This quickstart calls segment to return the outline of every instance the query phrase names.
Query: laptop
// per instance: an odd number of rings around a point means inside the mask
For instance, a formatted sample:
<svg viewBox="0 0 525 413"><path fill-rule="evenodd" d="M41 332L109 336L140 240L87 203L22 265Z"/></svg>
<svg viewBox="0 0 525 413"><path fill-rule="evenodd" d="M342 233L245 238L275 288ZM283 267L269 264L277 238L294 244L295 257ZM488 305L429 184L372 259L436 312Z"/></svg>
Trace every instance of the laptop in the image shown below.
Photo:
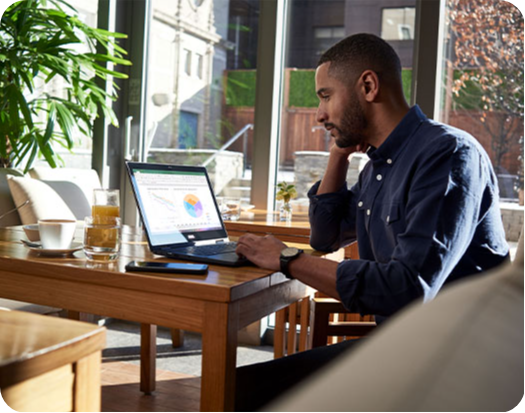
<svg viewBox="0 0 525 413"><path fill-rule="evenodd" d="M167 257L228 266L237 266L250 265L249 261L235 253L236 243L229 240L206 169L199 166L183 166L130 162L126 162L127 168L137 205L151 252Z"/></svg>

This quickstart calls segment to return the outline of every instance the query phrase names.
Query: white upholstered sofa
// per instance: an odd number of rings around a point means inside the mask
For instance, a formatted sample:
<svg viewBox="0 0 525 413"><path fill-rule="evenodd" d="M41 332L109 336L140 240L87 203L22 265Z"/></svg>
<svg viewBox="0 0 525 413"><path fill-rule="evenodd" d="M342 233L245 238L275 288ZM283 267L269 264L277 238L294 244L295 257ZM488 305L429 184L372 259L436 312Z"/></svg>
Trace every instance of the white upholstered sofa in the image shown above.
<svg viewBox="0 0 525 413"><path fill-rule="evenodd" d="M26 175L17 169L0 168L0 215L7 213L0 221L0 227L4 227L37 223L38 219L51 218L66 218L82 220L91 214L92 193L93 189L101 187L99 176L96 171L84 169L35 167ZM56 308L0 298L0 307L12 310L27 311L42 314L55 314L61 310ZM26 200L30 201L16 212L15 207L24 204Z"/></svg>

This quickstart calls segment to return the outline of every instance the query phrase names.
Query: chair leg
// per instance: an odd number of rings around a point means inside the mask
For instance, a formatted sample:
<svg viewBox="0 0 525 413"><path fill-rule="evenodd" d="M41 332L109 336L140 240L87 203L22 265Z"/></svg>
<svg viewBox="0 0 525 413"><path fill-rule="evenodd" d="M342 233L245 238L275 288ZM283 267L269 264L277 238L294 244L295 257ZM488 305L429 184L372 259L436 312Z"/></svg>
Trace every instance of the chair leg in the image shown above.
<svg viewBox="0 0 525 413"><path fill-rule="evenodd" d="M276 312L276 317L274 335L274 358L276 359L284 356L285 352L285 341L286 343L285 334L285 328L286 320L287 308L284 308Z"/></svg>
<svg viewBox="0 0 525 413"><path fill-rule="evenodd" d="M329 313L321 312L315 312L315 306L312 310L315 314L313 329L312 334L312 348L323 346L327 344L327 336L329 320ZM312 303L312 307L316 305L315 301Z"/></svg>
<svg viewBox="0 0 525 413"><path fill-rule="evenodd" d="M180 329L171 328L170 330L172 342L172 347L174 348L178 348L183 346L184 342L184 331Z"/></svg>

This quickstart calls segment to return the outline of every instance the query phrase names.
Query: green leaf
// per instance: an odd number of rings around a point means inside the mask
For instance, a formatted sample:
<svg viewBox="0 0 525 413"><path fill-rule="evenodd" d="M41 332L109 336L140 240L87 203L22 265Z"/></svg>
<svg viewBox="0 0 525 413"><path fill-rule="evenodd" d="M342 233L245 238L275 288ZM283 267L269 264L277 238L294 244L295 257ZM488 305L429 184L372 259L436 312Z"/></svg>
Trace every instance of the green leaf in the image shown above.
<svg viewBox="0 0 525 413"><path fill-rule="evenodd" d="M78 19L78 13L64 0L25 0L8 7L1 20L0 31L0 155L22 165L26 171L40 153L50 165L55 166L58 158L53 149L53 145L58 145L71 149L75 142L75 134L79 131L88 137L92 134L94 118L100 113L117 126L117 119L108 102L116 99L116 88L111 81L108 90L99 87L97 78L105 79L110 76L125 79L127 75L116 69L105 67L107 62L128 66L132 63L122 57L128 53L116 42L128 36L90 27ZM65 84L64 92L68 99L48 95L45 85L60 76ZM80 53L73 45L82 43L91 49L90 53ZM44 92L36 92L35 77L44 82ZM41 118L45 113L46 119Z"/></svg>
<svg viewBox="0 0 525 413"><path fill-rule="evenodd" d="M46 128L43 139L43 144L47 145L53 133L54 129L56 111L56 107L54 102L52 100L49 104L49 108L48 119Z"/></svg>

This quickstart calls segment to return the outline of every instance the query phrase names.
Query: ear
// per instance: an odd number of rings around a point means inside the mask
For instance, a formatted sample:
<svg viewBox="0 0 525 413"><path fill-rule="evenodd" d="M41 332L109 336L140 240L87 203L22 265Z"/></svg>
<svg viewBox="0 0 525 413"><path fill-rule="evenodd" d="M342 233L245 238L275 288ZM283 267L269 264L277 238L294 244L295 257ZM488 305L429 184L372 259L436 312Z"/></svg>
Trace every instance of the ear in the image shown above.
<svg viewBox="0 0 525 413"><path fill-rule="evenodd" d="M375 101L379 93L379 88L380 88L378 76L374 71L370 70L365 70L360 77L361 90L363 94L363 96L367 102L371 102Z"/></svg>

